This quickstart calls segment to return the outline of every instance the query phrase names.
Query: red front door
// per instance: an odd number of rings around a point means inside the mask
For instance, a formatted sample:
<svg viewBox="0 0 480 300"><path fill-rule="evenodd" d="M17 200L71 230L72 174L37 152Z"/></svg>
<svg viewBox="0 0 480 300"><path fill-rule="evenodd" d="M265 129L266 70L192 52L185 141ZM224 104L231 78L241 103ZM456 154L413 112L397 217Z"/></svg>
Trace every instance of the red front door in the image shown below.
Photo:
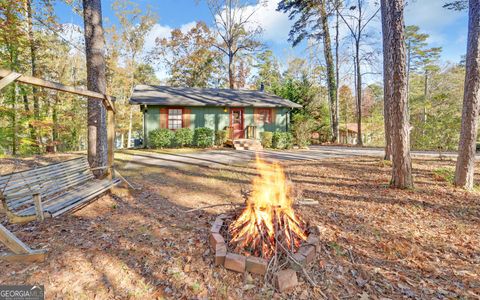
<svg viewBox="0 0 480 300"><path fill-rule="evenodd" d="M232 108L230 111L230 126L233 127L233 138L236 139L244 138L244 109L242 108Z"/></svg>

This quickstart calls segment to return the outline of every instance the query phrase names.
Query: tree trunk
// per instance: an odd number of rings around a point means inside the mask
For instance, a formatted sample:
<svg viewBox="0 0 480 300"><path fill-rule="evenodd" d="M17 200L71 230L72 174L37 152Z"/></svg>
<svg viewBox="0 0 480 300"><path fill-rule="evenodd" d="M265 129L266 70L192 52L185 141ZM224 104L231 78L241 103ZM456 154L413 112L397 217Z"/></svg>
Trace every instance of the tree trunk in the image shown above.
<svg viewBox="0 0 480 300"><path fill-rule="evenodd" d="M58 149L57 148L57 143L59 142L58 123L58 106L60 101L59 100L58 91L55 95L55 100L52 109L52 120L53 124L52 133L52 137L53 149L54 153L56 153Z"/></svg>
<svg viewBox="0 0 480 300"><path fill-rule="evenodd" d="M330 108L330 112L332 128L332 142L336 142L338 138L339 133L338 122L337 97L337 90L335 76L335 67L333 62L333 58L331 46L331 42L328 23L328 16L326 12L325 0L321 0L319 7L323 33L324 43L324 55L326 64L327 72L327 80L329 96Z"/></svg>
<svg viewBox="0 0 480 300"><path fill-rule="evenodd" d="M387 62L383 64L384 82L384 122L385 144L385 153L384 160L391 160L392 153L391 140L391 120L389 111L390 103L389 103L391 92L391 81L388 77L390 74L388 69L389 65ZM382 33L384 49L383 50L383 61L388 62L389 58L389 48L387 47L388 43L389 29L388 25L390 21L386 6L386 5L381 4L382 24Z"/></svg>
<svg viewBox="0 0 480 300"><path fill-rule="evenodd" d="M234 68L233 59L233 55L230 51L230 53L228 57L229 61L228 62L228 69L229 83L229 87L230 89L234 89L235 87L235 81Z"/></svg>
<svg viewBox="0 0 480 300"><path fill-rule="evenodd" d="M384 68L385 72L384 77L384 89L389 93L384 96L387 99L391 131L392 163L392 173L391 186L398 188L413 188L412 167L410 152L410 130L408 108L407 85L406 60L406 51L404 27L404 0L382 0L382 22L385 29L384 33L385 35L383 49L387 50L384 64L388 64Z"/></svg>
<svg viewBox="0 0 480 300"><path fill-rule="evenodd" d="M455 175L455 185L470 190L473 188L474 180L474 171L477 133L478 119L480 108L480 13L480 3L476 0L469 0L469 22L466 63L466 74L465 78L462 120L459 147Z"/></svg>
<svg viewBox="0 0 480 300"><path fill-rule="evenodd" d="M26 3L27 7L28 33L30 49L31 61L32 76L35 77L39 77L39 76L36 64L36 44L33 30L32 19L32 0L27 0ZM38 91L34 85L32 88L33 94L33 104L34 116L37 121L40 117L40 108L39 104Z"/></svg>
<svg viewBox="0 0 480 300"><path fill-rule="evenodd" d="M127 148L130 148L131 146L132 130L133 114L132 107L130 104L129 126L127 138Z"/></svg>
<svg viewBox="0 0 480 300"><path fill-rule="evenodd" d="M356 90L357 98L357 145L359 146L363 146L362 131L362 79L360 61L360 39L358 38L355 43L356 51L355 58L356 80L357 84L356 85L357 92Z"/></svg>
<svg viewBox="0 0 480 300"><path fill-rule="evenodd" d="M105 94L106 90L105 58L104 55L104 35L102 23L101 0L83 0L85 36L86 56L87 74L87 86L89 90ZM97 99L89 98L88 103L88 160L91 167L107 166L107 139L106 116L106 110L102 102ZM102 177L106 170L102 170L94 173L98 177Z"/></svg>
<svg viewBox="0 0 480 300"><path fill-rule="evenodd" d="M422 122L422 134L423 138L425 136L425 132L427 120L427 103L429 95L428 83L429 81L428 72L429 71L425 70L424 79L424 96L423 103Z"/></svg>
<svg viewBox="0 0 480 300"><path fill-rule="evenodd" d="M339 107L339 98L338 100L339 94L339 13L337 9L336 11L336 25L335 46L335 64L336 94L335 107L336 111L337 127L337 141L340 136L339 129L340 118Z"/></svg>

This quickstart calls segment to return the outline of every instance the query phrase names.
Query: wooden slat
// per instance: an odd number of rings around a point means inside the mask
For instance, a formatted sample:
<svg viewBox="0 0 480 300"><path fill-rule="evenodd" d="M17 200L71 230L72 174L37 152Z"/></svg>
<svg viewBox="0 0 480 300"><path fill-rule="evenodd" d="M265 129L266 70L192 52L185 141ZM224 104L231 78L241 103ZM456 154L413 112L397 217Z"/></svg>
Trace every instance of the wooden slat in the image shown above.
<svg viewBox="0 0 480 300"><path fill-rule="evenodd" d="M23 170L5 174L0 176L0 180L8 178L10 175L14 175L22 173L26 173L33 172L40 169L47 169L53 167L57 165L73 163L80 161L87 161L87 157L82 156L64 161L54 163L42 166L38 166L32 169Z"/></svg>
<svg viewBox="0 0 480 300"><path fill-rule="evenodd" d="M47 181L51 178L57 177L61 174L65 174L78 172L84 170L88 170L88 164L80 164L76 163L78 164L60 165L54 169L40 170L36 173L24 174L18 175L18 178L15 178L15 181L6 183L8 186L3 188L6 193L20 186L24 186L27 182L31 186L38 182Z"/></svg>
<svg viewBox="0 0 480 300"><path fill-rule="evenodd" d="M81 168L81 169L74 170L70 172L62 174L58 174L56 177L52 177L46 178L46 181L38 180L28 185L12 187L12 188L4 192L7 199L15 198L22 195L27 194L31 194L36 191L40 189L44 191L49 187L53 185L60 185L68 179L79 176L91 174L88 169Z"/></svg>
<svg viewBox="0 0 480 300"><path fill-rule="evenodd" d="M84 172L90 169L85 165L72 165L68 166L59 166L60 170L50 170L47 172L42 172L37 175L31 174L30 177L23 177L21 182L19 179L16 183L8 183L7 187L4 190L4 194L12 194L20 191L23 189L27 190L36 189L38 185L41 187L43 183L52 180L65 176L68 176L72 174Z"/></svg>
<svg viewBox="0 0 480 300"><path fill-rule="evenodd" d="M95 191L95 193L91 194L87 197L86 197L79 201L74 204L57 211L54 213L52 213L52 216L55 217L71 211L74 210L82 205L87 203L96 197L112 188L112 187L116 185L121 181L118 179L114 180L109 182L111 183L109 184L105 187L99 190Z"/></svg>
<svg viewBox="0 0 480 300"><path fill-rule="evenodd" d="M18 254L0 253L0 261L14 262L19 263L43 262L45 261L46 255L46 251L42 250L32 250L30 253L26 254Z"/></svg>
<svg viewBox="0 0 480 300"><path fill-rule="evenodd" d="M72 207L78 202L84 202L85 199L91 199L90 195L98 195L104 192L110 188L114 184L116 184L120 181L118 180L113 181L107 180L93 182L66 193L60 197L43 202L43 210L57 217L56 211L62 210L66 207ZM27 216L35 214L35 207L31 207L18 212L17 214L21 216Z"/></svg>
<svg viewBox="0 0 480 300"><path fill-rule="evenodd" d="M90 180L94 179L93 175L89 174L88 175L84 177L78 178L71 182L67 185L53 189L52 189L47 192L42 193L42 197L46 198L47 199L51 198L52 195L57 194L61 194L61 192L78 185L80 185ZM16 210L22 206L28 204L32 205L33 203L33 199L31 196L27 196L22 198L7 202L8 208L11 210Z"/></svg>
<svg viewBox="0 0 480 300"><path fill-rule="evenodd" d="M31 251L31 249L21 241L12 233L6 228L2 225L0 223L0 242L1 242L14 253L17 254L29 254Z"/></svg>
<svg viewBox="0 0 480 300"><path fill-rule="evenodd" d="M8 203L20 201L25 198L30 198L32 194L36 193L40 193L44 196L51 195L53 190L60 190L67 189L74 185L78 182L89 180L94 178L92 174L88 172L84 171L80 173L71 174L63 177L59 177L56 181L50 180L52 181L45 182L40 185L35 185L33 188L20 190L13 193L5 194L5 199L6 197Z"/></svg>
<svg viewBox="0 0 480 300"><path fill-rule="evenodd" d="M22 75L15 80L21 83L33 85L74 94L88 97L102 100L107 108L114 110L113 105L111 105L111 99L115 99L109 95L107 100L107 95L84 89L76 87L68 86L58 83L37 78L25 75ZM5 78L12 72L4 69L0 69L0 78Z"/></svg>
<svg viewBox="0 0 480 300"><path fill-rule="evenodd" d="M0 81L0 91L5 87L16 80L21 76L21 74L13 72L12 72L6 76L2 79Z"/></svg>
<svg viewBox="0 0 480 300"><path fill-rule="evenodd" d="M24 179L32 176L41 175L47 175L52 172L61 168L68 168L76 166L84 166L88 169L88 163L86 159L80 158L82 159L77 159L52 165L47 166L43 166L28 170L9 174L0 176L0 185L4 186L8 181L8 186L13 185L24 180Z"/></svg>

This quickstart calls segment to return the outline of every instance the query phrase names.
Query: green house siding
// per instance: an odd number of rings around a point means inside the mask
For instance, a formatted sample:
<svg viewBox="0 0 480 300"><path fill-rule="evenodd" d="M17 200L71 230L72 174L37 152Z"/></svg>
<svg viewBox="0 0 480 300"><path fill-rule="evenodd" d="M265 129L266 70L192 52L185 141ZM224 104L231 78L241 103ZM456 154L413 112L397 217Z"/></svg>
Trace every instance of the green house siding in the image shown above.
<svg viewBox="0 0 480 300"><path fill-rule="evenodd" d="M193 129L201 127L207 127L212 129L215 131L226 129L229 125L229 111L225 112L223 107L184 107L190 110L190 124L189 128ZM266 124L255 124L254 113L254 107L244 107L244 126L257 126L257 138L260 138L260 133L266 131L285 131L288 129L289 117L289 108L273 108L274 123ZM153 130L160 128L160 110L163 106L148 105L144 112L145 138L148 138L148 133Z"/></svg>

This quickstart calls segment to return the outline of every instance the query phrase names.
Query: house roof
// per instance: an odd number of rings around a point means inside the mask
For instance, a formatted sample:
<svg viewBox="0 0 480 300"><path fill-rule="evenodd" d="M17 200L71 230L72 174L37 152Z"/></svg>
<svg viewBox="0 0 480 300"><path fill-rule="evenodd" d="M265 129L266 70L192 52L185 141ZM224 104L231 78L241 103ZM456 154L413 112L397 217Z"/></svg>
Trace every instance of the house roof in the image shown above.
<svg viewBox="0 0 480 300"><path fill-rule="evenodd" d="M223 89L193 88L179 87L161 86L137 85L134 90L129 104L165 105L163 106L197 106L248 107L252 106L257 107L280 107L301 108L302 106L286 99L257 90L239 90Z"/></svg>

